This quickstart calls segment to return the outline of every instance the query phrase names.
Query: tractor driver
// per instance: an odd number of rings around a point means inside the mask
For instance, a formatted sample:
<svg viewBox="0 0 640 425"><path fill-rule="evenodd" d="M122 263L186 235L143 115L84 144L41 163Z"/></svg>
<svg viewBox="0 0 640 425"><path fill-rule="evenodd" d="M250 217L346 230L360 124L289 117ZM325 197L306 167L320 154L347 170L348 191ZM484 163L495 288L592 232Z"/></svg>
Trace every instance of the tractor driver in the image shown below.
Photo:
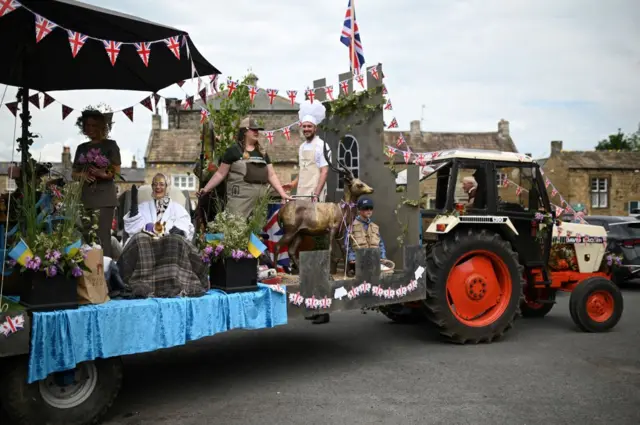
<svg viewBox="0 0 640 425"><path fill-rule="evenodd" d="M352 228L349 237L350 242L347 257L349 264L349 270L354 271L356 258L355 249L370 248L380 248L381 259L386 259L386 253L385 246L380 234L379 226L372 222L371 217L373 213L374 204L371 199L366 197L358 200L357 204L358 214L352 225Z"/></svg>
<svg viewBox="0 0 640 425"><path fill-rule="evenodd" d="M470 177L464 177L462 184L463 191L468 195L468 200L466 206L469 207L473 207L474 205L475 198L478 184L474 177L468 176Z"/></svg>

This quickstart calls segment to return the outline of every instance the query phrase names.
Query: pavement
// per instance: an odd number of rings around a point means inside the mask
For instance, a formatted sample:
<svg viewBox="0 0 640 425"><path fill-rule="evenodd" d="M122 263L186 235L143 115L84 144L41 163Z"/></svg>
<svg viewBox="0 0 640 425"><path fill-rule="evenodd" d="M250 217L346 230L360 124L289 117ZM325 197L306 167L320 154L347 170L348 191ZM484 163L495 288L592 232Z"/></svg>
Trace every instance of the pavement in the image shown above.
<svg viewBox="0 0 640 425"><path fill-rule="evenodd" d="M377 313L350 312L333 315L329 324L313 325L303 319L271 330L231 332L196 342L183 347L127 357L125 361L125 381L120 394L104 423L108 425L343 425L375 424L532 425L640 424L640 286L624 291L625 309L622 320L612 332L601 334L589 334L578 331L568 313L568 296L561 296L553 311L543 319L521 319L501 342L471 346L443 344L427 325L396 325Z"/></svg>

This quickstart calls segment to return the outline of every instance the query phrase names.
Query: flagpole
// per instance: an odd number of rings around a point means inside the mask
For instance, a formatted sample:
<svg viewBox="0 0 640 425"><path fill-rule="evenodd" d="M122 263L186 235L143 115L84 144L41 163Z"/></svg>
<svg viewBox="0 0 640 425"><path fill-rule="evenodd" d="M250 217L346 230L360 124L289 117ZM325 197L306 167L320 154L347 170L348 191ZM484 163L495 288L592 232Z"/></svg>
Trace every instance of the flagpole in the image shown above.
<svg viewBox="0 0 640 425"><path fill-rule="evenodd" d="M352 63L352 74L359 73L359 69L356 68L356 59L357 55L355 47L355 27L356 23L355 18L355 0L350 0L351 8L351 47L352 55L351 59ZM355 91L355 86L354 89Z"/></svg>

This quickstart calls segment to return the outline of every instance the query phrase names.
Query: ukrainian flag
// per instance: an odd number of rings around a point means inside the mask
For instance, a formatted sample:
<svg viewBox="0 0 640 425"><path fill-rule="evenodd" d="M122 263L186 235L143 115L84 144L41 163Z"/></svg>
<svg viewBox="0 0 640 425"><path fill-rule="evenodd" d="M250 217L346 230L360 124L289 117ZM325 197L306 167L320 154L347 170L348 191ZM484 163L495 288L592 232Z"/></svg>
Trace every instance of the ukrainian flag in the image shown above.
<svg viewBox="0 0 640 425"><path fill-rule="evenodd" d="M24 241L25 240L20 239L20 240L9 253L9 257L16 261L16 262L22 266L26 266L27 258L33 258L33 254L29 247Z"/></svg>
<svg viewBox="0 0 640 425"><path fill-rule="evenodd" d="M206 235L205 233L205 238L206 242L221 241L224 239L224 235L221 233L217 233L213 234L211 233L207 233Z"/></svg>
<svg viewBox="0 0 640 425"><path fill-rule="evenodd" d="M260 257L260 255L268 248L262 242L256 235L252 233L249 240L248 249L249 253L255 257L256 258Z"/></svg>
<svg viewBox="0 0 640 425"><path fill-rule="evenodd" d="M72 244L68 246L64 249L64 253L69 257L71 257L75 256L81 247L82 246L81 241L82 240L78 240Z"/></svg>

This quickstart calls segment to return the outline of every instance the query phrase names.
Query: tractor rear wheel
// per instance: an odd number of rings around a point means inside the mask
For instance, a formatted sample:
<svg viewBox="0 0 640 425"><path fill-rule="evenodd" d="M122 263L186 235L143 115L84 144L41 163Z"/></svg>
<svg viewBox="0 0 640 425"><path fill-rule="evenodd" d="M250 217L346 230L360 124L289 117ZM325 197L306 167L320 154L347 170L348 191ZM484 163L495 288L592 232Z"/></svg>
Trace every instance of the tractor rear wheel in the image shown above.
<svg viewBox="0 0 640 425"><path fill-rule="evenodd" d="M459 230L434 244L427 256L427 297L425 301L427 316L439 329L440 334L451 342L462 344L469 343L491 342L499 338L512 327L518 313L524 287L523 270L511 245L498 234L485 229L468 228Z"/></svg>
<svg viewBox="0 0 640 425"><path fill-rule="evenodd" d="M571 293L569 307L571 316L575 324L582 330L586 332L605 332L613 328L620 321L623 311L623 297L621 291L614 283L607 279L602 277L591 277L579 283Z"/></svg>

